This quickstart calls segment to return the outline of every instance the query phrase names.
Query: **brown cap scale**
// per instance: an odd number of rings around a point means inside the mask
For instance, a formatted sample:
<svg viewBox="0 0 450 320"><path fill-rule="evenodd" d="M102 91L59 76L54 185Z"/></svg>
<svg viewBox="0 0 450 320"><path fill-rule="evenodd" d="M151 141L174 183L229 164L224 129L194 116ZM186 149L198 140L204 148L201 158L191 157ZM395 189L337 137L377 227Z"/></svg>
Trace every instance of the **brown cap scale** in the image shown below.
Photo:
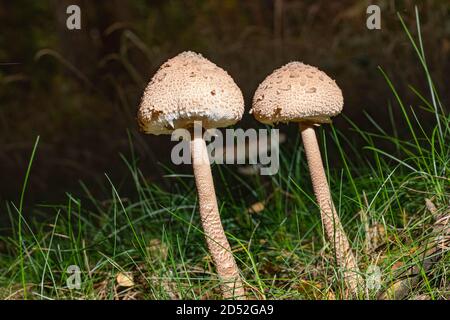
<svg viewBox="0 0 450 320"><path fill-rule="evenodd" d="M251 112L257 120L263 123L270 124L281 122L298 122L299 124L314 191L321 213L321 218L327 237L332 243L339 266L343 268L344 278L348 288L352 293L357 294L361 281L358 267L339 217L333 203L325 173L315 131L313 126L331 122L331 117L338 115L343 109L343 98L341 90L333 80L323 72L312 66L297 62L291 62L270 74L259 86L255 93Z"/></svg>
<svg viewBox="0 0 450 320"><path fill-rule="evenodd" d="M229 126L240 120L244 111L244 100L240 90L228 73L199 54L191 52L184 52L162 64L145 90L138 113L138 121L141 131L151 134L169 134L178 128L191 129L195 122L201 121L202 128L216 128ZM224 298L245 299L245 293L240 274L222 225L218 208L211 169L208 160L206 144L202 136L194 135L190 143L193 169L198 195L201 221L207 244L221 282L222 291Z"/></svg>

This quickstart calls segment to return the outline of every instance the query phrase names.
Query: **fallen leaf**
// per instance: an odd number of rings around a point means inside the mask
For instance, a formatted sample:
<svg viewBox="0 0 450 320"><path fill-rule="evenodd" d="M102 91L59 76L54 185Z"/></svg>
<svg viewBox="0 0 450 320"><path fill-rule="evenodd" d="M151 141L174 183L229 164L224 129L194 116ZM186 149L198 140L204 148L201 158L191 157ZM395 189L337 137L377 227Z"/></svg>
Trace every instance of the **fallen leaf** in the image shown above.
<svg viewBox="0 0 450 320"><path fill-rule="evenodd" d="M333 291L331 291L331 290L327 292L326 297L327 295L327 300L336 300L336 297Z"/></svg>
<svg viewBox="0 0 450 320"><path fill-rule="evenodd" d="M248 212L254 214L256 214L262 212L265 208L265 206L263 202L256 202L248 208Z"/></svg>
<svg viewBox="0 0 450 320"><path fill-rule="evenodd" d="M379 223L376 223L368 228L367 233L367 238L369 250L369 252L373 252L375 250L385 242L386 231L383 225Z"/></svg>
<svg viewBox="0 0 450 320"><path fill-rule="evenodd" d="M395 263L394 264L391 269L393 271L394 271L402 267L404 264L402 261L399 261Z"/></svg>
<svg viewBox="0 0 450 320"><path fill-rule="evenodd" d="M430 199L426 198L425 199L425 203L426 207L430 213L432 213L434 215L436 214L437 210L436 206L434 204Z"/></svg>
<svg viewBox="0 0 450 320"><path fill-rule="evenodd" d="M132 273L130 272L119 272L116 277L116 281L119 287L132 287L134 286L134 282Z"/></svg>

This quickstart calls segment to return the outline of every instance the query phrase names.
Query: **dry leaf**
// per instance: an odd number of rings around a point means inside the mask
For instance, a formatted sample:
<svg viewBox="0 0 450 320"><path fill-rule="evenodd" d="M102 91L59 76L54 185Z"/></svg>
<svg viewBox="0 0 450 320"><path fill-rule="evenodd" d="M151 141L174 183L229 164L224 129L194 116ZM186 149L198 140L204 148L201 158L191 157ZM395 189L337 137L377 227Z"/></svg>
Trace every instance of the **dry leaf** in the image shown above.
<svg viewBox="0 0 450 320"><path fill-rule="evenodd" d="M248 210L249 213L256 214L262 212L265 208L265 206L263 202L257 202L252 205L251 206Z"/></svg>
<svg viewBox="0 0 450 320"><path fill-rule="evenodd" d="M402 267L405 264L401 261L396 261L398 262L394 263L391 269L393 271L394 271Z"/></svg>
<svg viewBox="0 0 450 320"><path fill-rule="evenodd" d="M376 223L368 228L367 233L367 239L368 243L369 251L372 252L375 250L385 242L386 231L383 225L379 223Z"/></svg>
<svg viewBox="0 0 450 320"><path fill-rule="evenodd" d="M119 272L116 277L116 281L119 287L133 287L134 285L133 276L131 272Z"/></svg>
<svg viewBox="0 0 450 320"><path fill-rule="evenodd" d="M437 210L436 206L434 204L430 199L426 198L425 199L425 203L426 207L430 212L431 213L434 215L436 214Z"/></svg>
<svg viewBox="0 0 450 320"><path fill-rule="evenodd" d="M327 300L336 300L336 297L333 291L331 290L327 292L326 297L327 295Z"/></svg>

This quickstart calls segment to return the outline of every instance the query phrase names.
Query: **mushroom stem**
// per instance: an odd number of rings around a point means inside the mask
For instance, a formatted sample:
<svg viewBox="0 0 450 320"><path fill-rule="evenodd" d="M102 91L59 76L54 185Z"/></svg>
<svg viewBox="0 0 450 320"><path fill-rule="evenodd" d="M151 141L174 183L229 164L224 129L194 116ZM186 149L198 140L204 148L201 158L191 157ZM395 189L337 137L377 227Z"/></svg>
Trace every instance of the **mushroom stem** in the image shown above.
<svg viewBox="0 0 450 320"><path fill-rule="evenodd" d="M198 195L201 220L207 244L221 282L221 288L224 298L231 298L245 300L245 291L240 276L238 268L232 253L222 225L218 208L213 180L210 165L208 159L206 144L202 137L197 137L195 134L191 141L191 149L193 168Z"/></svg>
<svg viewBox="0 0 450 320"><path fill-rule="evenodd" d="M318 143L314 128L311 124L305 123L300 123L299 125L310 172L313 188L320 209L322 222L328 240L332 242L332 247L336 257L337 264L343 269L344 281L349 290L355 295L358 293L358 289L361 285L362 281L356 261L349 244L348 239L343 228L333 202L325 173Z"/></svg>

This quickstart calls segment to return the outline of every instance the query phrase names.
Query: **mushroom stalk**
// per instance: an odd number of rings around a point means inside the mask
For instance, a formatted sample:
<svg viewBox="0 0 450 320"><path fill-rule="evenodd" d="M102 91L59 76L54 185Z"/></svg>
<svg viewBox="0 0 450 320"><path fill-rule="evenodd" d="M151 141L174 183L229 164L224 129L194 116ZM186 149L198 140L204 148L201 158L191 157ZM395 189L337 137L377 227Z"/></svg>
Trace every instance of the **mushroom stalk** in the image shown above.
<svg viewBox="0 0 450 320"><path fill-rule="evenodd" d="M299 125L310 172L313 188L320 210L322 223L324 227L327 238L331 241L338 265L343 268L344 280L347 287L354 294L358 294L358 288L361 284L362 279L360 275L356 260L352 252L346 235L341 223L333 202L325 173L318 143L313 125L306 123L300 123Z"/></svg>
<svg viewBox="0 0 450 320"><path fill-rule="evenodd" d="M245 293L240 274L222 225L218 208L213 180L210 165L208 159L206 144L203 138L194 135L191 141L191 149L193 168L198 195L201 220L208 248L216 267L217 272L221 281L221 289L225 298L231 298L245 300Z"/></svg>

